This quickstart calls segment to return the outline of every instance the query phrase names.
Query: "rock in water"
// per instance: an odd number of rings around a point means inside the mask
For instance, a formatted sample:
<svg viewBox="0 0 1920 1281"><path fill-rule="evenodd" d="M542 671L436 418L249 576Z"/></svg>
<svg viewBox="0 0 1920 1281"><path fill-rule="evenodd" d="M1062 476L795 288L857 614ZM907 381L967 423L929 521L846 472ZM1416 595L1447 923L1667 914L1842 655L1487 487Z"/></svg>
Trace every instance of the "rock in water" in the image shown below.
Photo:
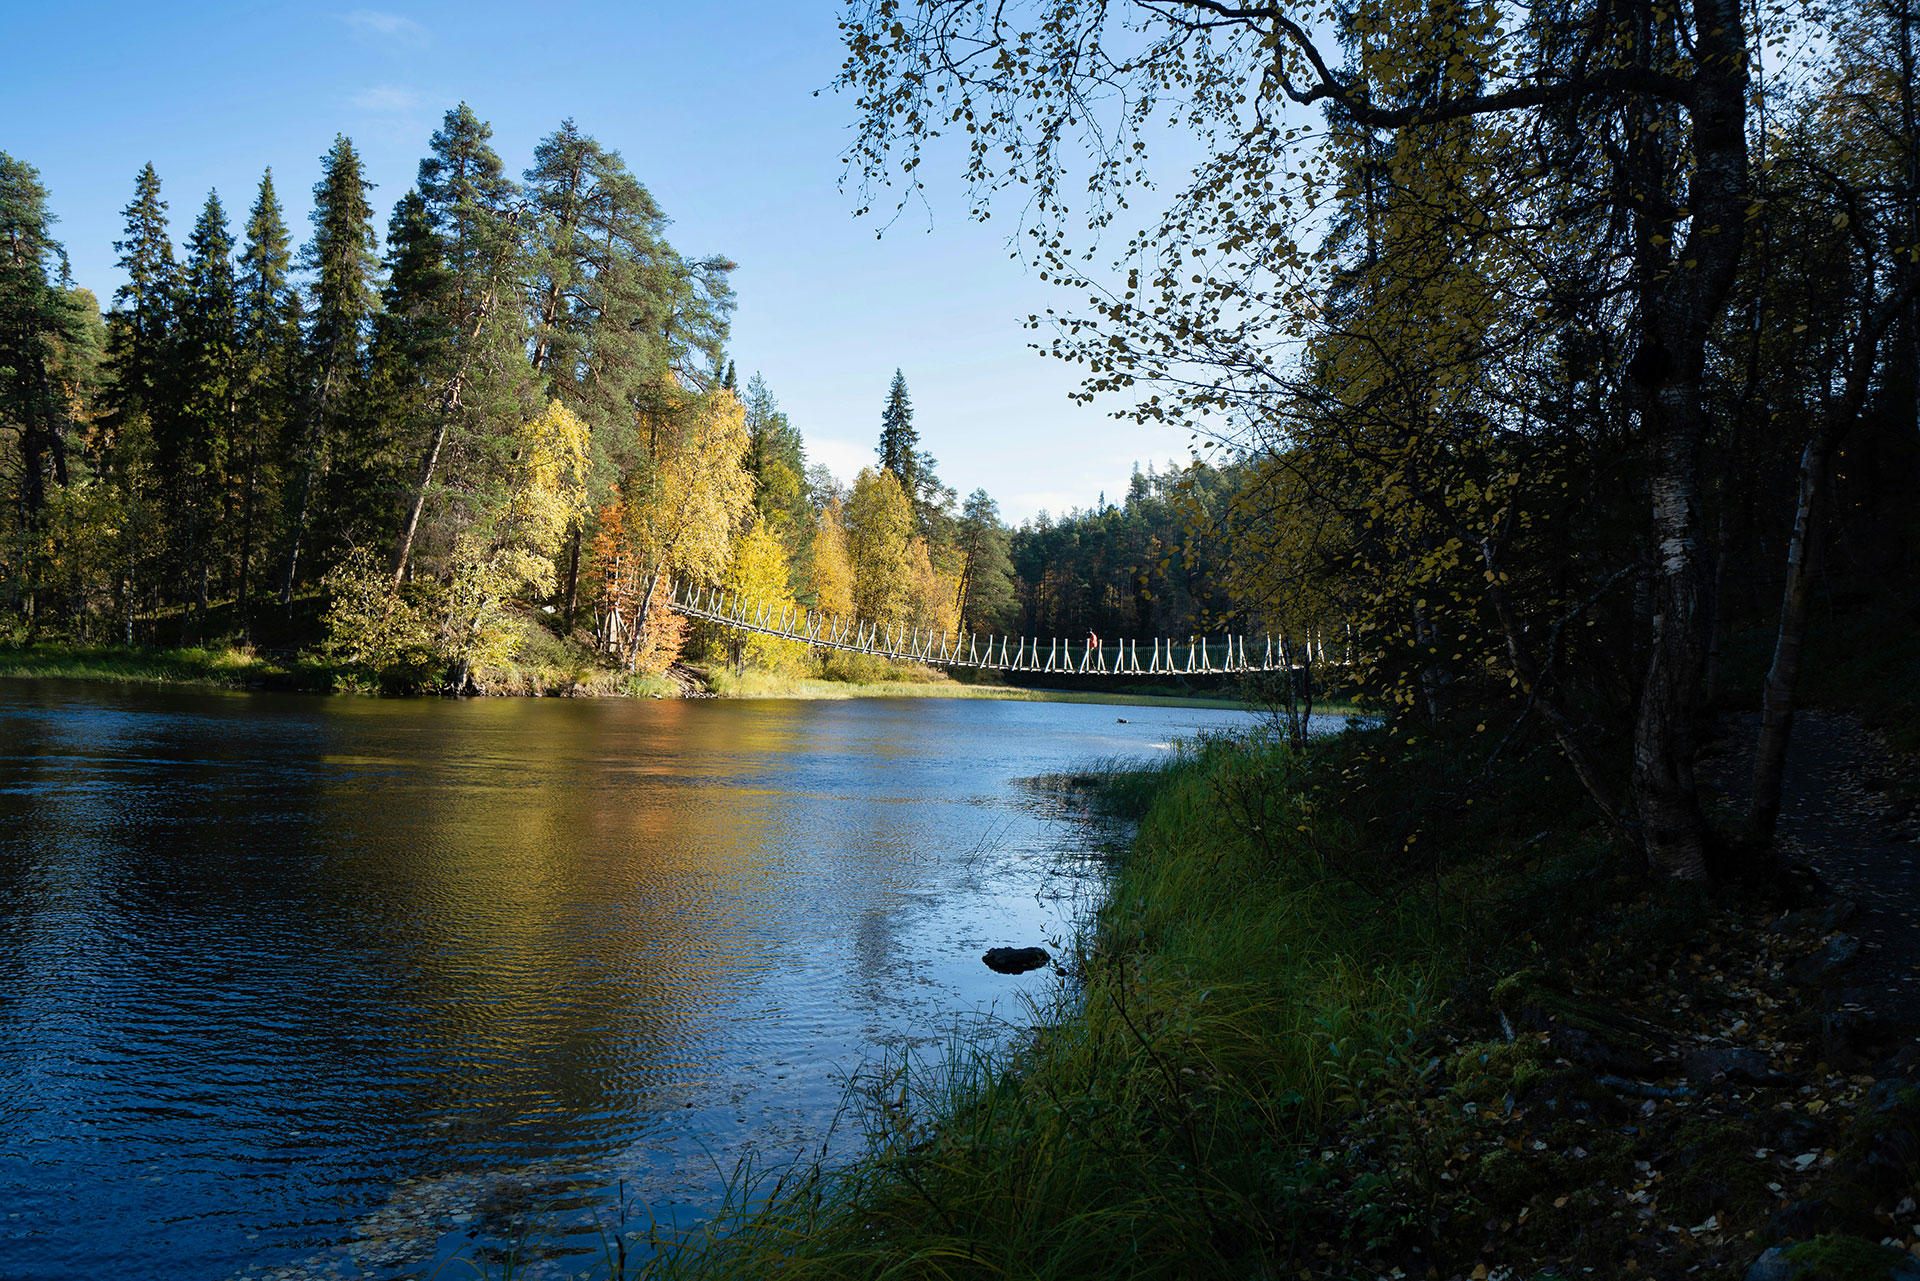
<svg viewBox="0 0 1920 1281"><path fill-rule="evenodd" d="M983 956L983 961L990 969L1003 974L1019 974L1047 965L1051 958L1045 949L1037 947L1019 948L997 947L987 951Z"/></svg>

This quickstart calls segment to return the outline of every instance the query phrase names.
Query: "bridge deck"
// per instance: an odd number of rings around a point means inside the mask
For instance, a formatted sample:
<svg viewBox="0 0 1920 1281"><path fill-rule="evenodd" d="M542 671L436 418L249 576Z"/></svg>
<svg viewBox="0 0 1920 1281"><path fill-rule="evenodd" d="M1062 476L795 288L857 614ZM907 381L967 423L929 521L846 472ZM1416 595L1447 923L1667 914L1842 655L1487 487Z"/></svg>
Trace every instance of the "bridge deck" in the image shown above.
<svg viewBox="0 0 1920 1281"><path fill-rule="evenodd" d="M1290 670L1298 665L1289 645L1275 636L1262 637L1251 658L1246 636L1226 635L1215 641L1193 636L1183 643L1167 638L1151 640L1143 657L1142 642L1132 640L1103 644L989 634L986 638L917 629L901 624L875 624L840 618L790 604L778 606L751 602L727 590L676 583L669 585L669 606L684 616L821 648L940 666L1036 673L1134 675L1230 674Z"/></svg>

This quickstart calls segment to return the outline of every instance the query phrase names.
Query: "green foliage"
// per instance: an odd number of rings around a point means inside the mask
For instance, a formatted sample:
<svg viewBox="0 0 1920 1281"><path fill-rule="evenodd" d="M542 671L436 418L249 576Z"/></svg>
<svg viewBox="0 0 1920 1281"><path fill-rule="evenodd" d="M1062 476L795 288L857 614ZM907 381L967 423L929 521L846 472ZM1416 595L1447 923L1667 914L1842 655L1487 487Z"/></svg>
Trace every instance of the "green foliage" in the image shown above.
<svg viewBox="0 0 1920 1281"><path fill-rule="evenodd" d="M434 646L434 631L427 609L397 592L384 571L364 548L349 554L321 579L329 602L324 621L326 637L320 651L331 660L386 687L402 690L434 684L446 665Z"/></svg>

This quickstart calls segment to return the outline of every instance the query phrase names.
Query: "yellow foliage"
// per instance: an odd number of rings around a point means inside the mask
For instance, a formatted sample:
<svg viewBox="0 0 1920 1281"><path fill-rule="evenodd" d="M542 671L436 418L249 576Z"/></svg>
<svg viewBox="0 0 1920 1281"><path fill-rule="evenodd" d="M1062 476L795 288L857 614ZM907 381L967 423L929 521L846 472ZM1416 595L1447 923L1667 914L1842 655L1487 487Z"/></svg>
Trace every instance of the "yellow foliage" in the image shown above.
<svg viewBox="0 0 1920 1281"><path fill-rule="evenodd" d="M565 406L552 402L515 431L506 500L492 519L469 527L456 540L437 639L457 682L472 668L503 665L513 658L515 640L505 622L505 603L521 590L550 591L554 582L553 559L571 523L585 510L589 436L587 426Z"/></svg>
<svg viewBox="0 0 1920 1281"><path fill-rule="evenodd" d="M732 560L734 532L753 505L754 479L744 460L748 441L741 404L730 392L720 391L686 404L656 438L650 470L622 485L616 500L601 511L589 556L601 613L601 644L620 653L633 671L660 671L677 659L686 632L680 619L665 609L667 576L711 582L722 576ZM633 624L644 613L644 624Z"/></svg>
<svg viewBox="0 0 1920 1281"><path fill-rule="evenodd" d="M629 505L637 545L649 574L669 573L685 578L711 581L723 574L731 557L733 534L754 502L754 478L744 461L749 441L741 405L732 393L722 390L690 404L679 417L679 430L660 439L646 490Z"/></svg>
<svg viewBox="0 0 1920 1281"><path fill-rule="evenodd" d="M914 537L908 555L912 603L911 622L917 628L942 632L956 631L958 626L958 574L940 572L932 564L928 546L924 539Z"/></svg>
<svg viewBox="0 0 1920 1281"><path fill-rule="evenodd" d="M324 621L326 637L321 650L331 659L378 675L413 670L422 675L436 663L432 627L416 608L393 588L392 576L365 548L354 550L320 581L330 603Z"/></svg>
<svg viewBox="0 0 1920 1281"><path fill-rule="evenodd" d="M911 503L890 470L866 468L857 477L845 511L848 549L853 575L853 612L862 619L881 622L912 618L915 609L916 583L913 546L915 539Z"/></svg>
<svg viewBox="0 0 1920 1281"><path fill-rule="evenodd" d="M854 582L841 506L837 500L830 500L820 514L815 529L812 550L811 579L817 610L839 617L852 617L854 605Z"/></svg>
<svg viewBox="0 0 1920 1281"><path fill-rule="evenodd" d="M789 587L789 568L785 550L764 519L758 519L736 540L725 585L756 608L767 607L780 614L795 604ZM728 639L737 666L743 660L768 670L797 670L804 666L808 652L804 645L760 634L729 631Z"/></svg>

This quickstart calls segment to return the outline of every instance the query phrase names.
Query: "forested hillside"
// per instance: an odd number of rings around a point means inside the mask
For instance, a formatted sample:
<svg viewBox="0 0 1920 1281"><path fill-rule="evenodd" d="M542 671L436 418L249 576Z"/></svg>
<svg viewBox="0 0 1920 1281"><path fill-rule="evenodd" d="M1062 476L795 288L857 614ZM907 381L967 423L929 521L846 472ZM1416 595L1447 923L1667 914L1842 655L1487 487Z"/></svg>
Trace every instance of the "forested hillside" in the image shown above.
<svg viewBox="0 0 1920 1281"><path fill-rule="evenodd" d="M1140 488L1126 539L1091 566L1040 528L1019 535L1021 586L1012 578L1012 534L984 490L959 501L920 442L904 375L876 400L877 460L846 487L806 462L803 439L758 374L741 385L728 352L732 265L723 255L688 256L665 239L666 216L618 153L566 122L540 143L518 179L492 146L491 129L464 104L446 113L411 188L380 222L355 144L342 135L322 160L305 241L289 227L269 169L238 224L211 192L176 246L160 174L152 163L138 173L116 249L125 278L106 310L68 275L47 193L30 163L0 156L0 222L8 236L0 308L0 429L7 436L0 602L15 640L306 647L391 688L465 687L470 676L561 641L608 669L658 673L688 650L742 664L800 671L820 663L794 646L690 632L657 590L670 577L728 586L759 599L936 629L1119 626L1080 598L1144 600L1184 527L1171 479ZM1201 602L1180 587L1132 620L1182 631Z"/></svg>

